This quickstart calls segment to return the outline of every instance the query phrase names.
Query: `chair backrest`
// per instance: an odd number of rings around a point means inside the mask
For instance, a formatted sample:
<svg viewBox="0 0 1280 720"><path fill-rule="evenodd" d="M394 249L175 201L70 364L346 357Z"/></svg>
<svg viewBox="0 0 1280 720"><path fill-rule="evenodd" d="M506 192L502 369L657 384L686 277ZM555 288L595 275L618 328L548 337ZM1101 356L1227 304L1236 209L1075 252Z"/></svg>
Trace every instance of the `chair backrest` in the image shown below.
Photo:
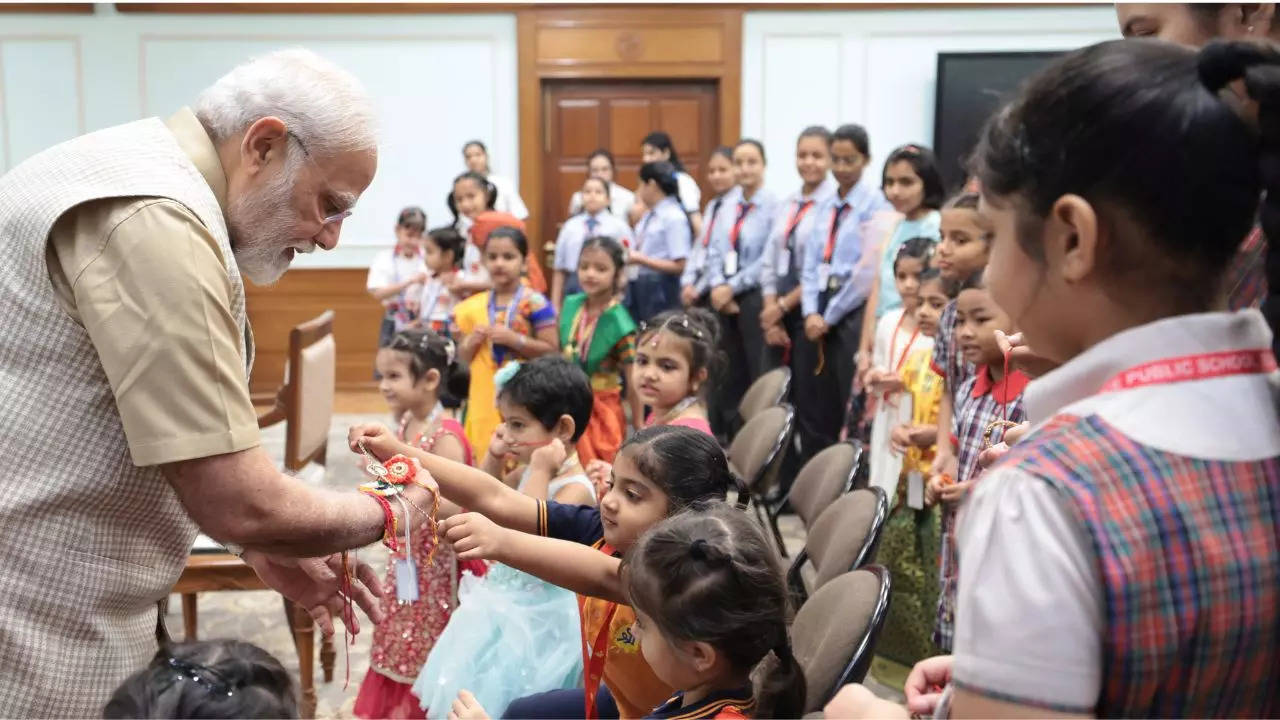
<svg viewBox="0 0 1280 720"><path fill-rule="evenodd" d="M776 478L776 471L782 456L782 451L791 438L794 427L794 408L785 404L765 409L759 413L742 428L734 438L729 448L727 456L731 469L741 477L754 498L759 499L769 488L768 478Z"/></svg>
<svg viewBox="0 0 1280 720"><path fill-rule="evenodd" d="M822 709L844 684L862 681L871 662L875 641L887 615L889 603L890 579L888 571L880 566L873 565L838 576L815 592L797 612L791 630L793 650L807 682L806 713Z"/></svg>
<svg viewBox="0 0 1280 720"><path fill-rule="evenodd" d="M810 527L822 511L850 490L862 448L852 442L842 442L824 449L808 461L797 473L788 498L791 506L806 528Z"/></svg>
<svg viewBox="0 0 1280 720"><path fill-rule="evenodd" d="M765 409L779 405L785 400L789 391L792 375L789 367L779 367L765 373L752 383L738 404L738 413L743 423L748 422Z"/></svg>
<svg viewBox="0 0 1280 720"><path fill-rule="evenodd" d="M332 334L333 310L327 310L316 318L295 327L290 333L288 370L283 395L286 417L284 466L287 470L299 471L313 461L324 465L330 425L333 413L336 364L336 345Z"/></svg>
<svg viewBox="0 0 1280 720"><path fill-rule="evenodd" d="M881 489L874 487L854 490L838 499L822 512L809 530L803 550L797 556L788 574L788 581L794 594L803 599L809 592L804 586L801 571L806 562L811 563L815 572L812 592L816 592L832 579L873 561L879 538L889 510L886 496Z"/></svg>

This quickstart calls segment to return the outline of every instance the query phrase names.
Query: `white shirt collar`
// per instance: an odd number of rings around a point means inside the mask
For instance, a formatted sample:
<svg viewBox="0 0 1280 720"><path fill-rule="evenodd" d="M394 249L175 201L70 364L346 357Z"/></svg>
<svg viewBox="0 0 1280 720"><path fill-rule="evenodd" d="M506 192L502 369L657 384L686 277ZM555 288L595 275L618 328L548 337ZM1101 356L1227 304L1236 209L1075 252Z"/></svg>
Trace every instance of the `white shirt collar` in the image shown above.
<svg viewBox="0 0 1280 720"><path fill-rule="evenodd" d="M1024 407L1028 418L1034 423L1043 422L1070 405L1096 394L1109 379L1132 367L1163 358L1220 351L1271 348L1272 334L1262 314L1254 309L1232 313L1221 312L1175 316L1125 330L1100 342L1053 371L1031 382L1024 393Z"/></svg>

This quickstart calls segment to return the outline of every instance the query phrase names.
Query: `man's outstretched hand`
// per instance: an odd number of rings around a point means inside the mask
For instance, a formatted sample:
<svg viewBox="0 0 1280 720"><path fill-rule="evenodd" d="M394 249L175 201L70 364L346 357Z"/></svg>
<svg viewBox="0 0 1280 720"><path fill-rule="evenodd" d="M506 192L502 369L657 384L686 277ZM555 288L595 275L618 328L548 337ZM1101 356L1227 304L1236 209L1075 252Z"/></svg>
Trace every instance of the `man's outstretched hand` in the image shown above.
<svg viewBox="0 0 1280 720"><path fill-rule="evenodd" d="M247 550L242 557L254 569L265 584L293 602L306 609L325 635L334 635L333 617L340 617L347 628L354 634L359 632L359 622L353 611L349 617L345 615L346 604L341 593L342 569L341 554L336 554L323 558L292 558ZM376 625L384 616L378 599L383 597L384 591L376 573L371 566L358 560L352 552L349 556L349 565L354 576L351 580L352 599Z"/></svg>

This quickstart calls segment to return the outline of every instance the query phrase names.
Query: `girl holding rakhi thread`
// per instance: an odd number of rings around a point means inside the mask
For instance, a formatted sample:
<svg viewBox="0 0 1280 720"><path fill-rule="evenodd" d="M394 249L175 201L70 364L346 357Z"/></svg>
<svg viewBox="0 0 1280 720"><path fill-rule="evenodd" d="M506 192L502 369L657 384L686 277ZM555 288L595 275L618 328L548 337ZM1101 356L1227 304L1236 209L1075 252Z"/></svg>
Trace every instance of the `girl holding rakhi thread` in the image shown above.
<svg viewBox="0 0 1280 720"><path fill-rule="evenodd" d="M622 386L634 363L636 327L628 312L616 298L624 267L624 249L619 242L609 237L592 237L583 244L578 259L576 275L584 291L566 298L560 318L560 339L566 357L579 365L590 378L595 399L590 422L577 447L582 462L589 464L592 460L612 461L624 438L626 421L622 400ZM627 387L633 420L636 429L642 426L643 407L633 383Z"/></svg>
<svg viewBox="0 0 1280 720"><path fill-rule="evenodd" d="M386 587L398 590L387 594L382 603L386 618L375 627L369 668L356 699L353 714L360 718L425 718L410 688L456 605L455 589L462 571L481 576L486 571L484 562L458 560L450 547L428 542L414 542L406 549L416 575L416 599L399 598L398 563L394 556L388 564ZM430 330L407 330L397 333L375 358L381 379L379 388L398 423L397 438L410 446L459 462L472 463L471 449L460 424L448 415L439 399L446 389L456 397L466 396L468 372L456 362L454 343ZM444 518L458 511L456 506L442 501L437 517Z"/></svg>
<svg viewBox="0 0 1280 720"><path fill-rule="evenodd" d="M870 438L870 485L880 487L890 497L894 497L902 464L900 456L892 452L889 436L892 428L900 423L903 401L910 402L910 396L903 394L902 368L910 354L920 348L931 349L933 343L930 337L922 335L915 316L919 301L920 276L928 264L934 243L932 238L921 237L909 240L899 248L894 264L894 282L904 305L885 314L877 324L872 365L863 376L861 385L875 396L876 407ZM861 418L846 417L846 430L851 431ZM910 406L904 409L910 417Z"/></svg>
<svg viewBox="0 0 1280 720"><path fill-rule="evenodd" d="M473 296L458 304L454 311L454 324L460 335L459 360L469 366L471 378L465 424L468 439L480 457L486 456L491 435L501 421L495 404L496 394L494 375L505 364L515 359L536 357L558 351L558 337L555 312L547 298L520 281L529 245L522 231L515 228L503 227L491 232L485 246L485 264L494 288Z"/></svg>
<svg viewBox="0 0 1280 720"><path fill-rule="evenodd" d="M577 607L572 593L499 563L482 579L464 577L459 592L460 603L413 686L423 706L442 718L460 690L468 690L489 707L505 707L511 700L534 692L571 687L581 679L581 652L576 626ZM565 359L548 355L528 363L509 365L500 372L503 380L498 401L504 419L489 450L485 469L498 470L497 454L511 455L526 465L503 489L514 486L523 499L594 508L596 496L571 448L585 428L591 412L592 393L584 373Z"/></svg>
<svg viewBox="0 0 1280 720"><path fill-rule="evenodd" d="M734 482L724 454L713 437L688 428L667 426L646 428L631 437L616 457L610 488L599 509L536 501L473 468L417 453L396 442L391 432L378 426L353 427L349 439L353 447L362 442L380 456L406 451L419 459L439 483L445 496L475 511L449 520L441 527L462 557L490 557L579 592L583 634L593 648L578 689L520 699L506 710L510 717L640 717L671 697L671 687L656 677L641 653L633 629L635 617L620 587L618 555L627 551L644 532L663 519L697 503L723 499Z"/></svg>

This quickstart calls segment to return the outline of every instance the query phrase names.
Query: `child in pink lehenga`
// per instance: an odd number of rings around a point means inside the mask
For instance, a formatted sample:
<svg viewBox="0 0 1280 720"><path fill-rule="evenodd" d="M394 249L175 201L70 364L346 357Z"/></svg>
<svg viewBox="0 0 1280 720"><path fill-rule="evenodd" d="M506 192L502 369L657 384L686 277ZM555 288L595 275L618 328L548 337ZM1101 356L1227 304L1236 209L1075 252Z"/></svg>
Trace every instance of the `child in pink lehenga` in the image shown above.
<svg viewBox="0 0 1280 720"><path fill-rule="evenodd" d="M411 554L417 577L418 600L400 603L396 592L396 560L389 558L383 606L387 618L374 629L370 668L361 686L353 711L358 718L426 718L410 688L449 619L455 604L459 577L464 570L482 576L487 566L481 561L458 561L450 545L438 543L429 563L424 543L412 542ZM445 388L456 397L466 397L465 370L456 366L453 342L429 330L406 330L398 333L377 354L376 364L381 377L380 390L399 418L399 439L434 454L468 464L472 463L472 451L460 423L446 415L438 397ZM458 510L449 503L442 500L439 515L440 520Z"/></svg>

